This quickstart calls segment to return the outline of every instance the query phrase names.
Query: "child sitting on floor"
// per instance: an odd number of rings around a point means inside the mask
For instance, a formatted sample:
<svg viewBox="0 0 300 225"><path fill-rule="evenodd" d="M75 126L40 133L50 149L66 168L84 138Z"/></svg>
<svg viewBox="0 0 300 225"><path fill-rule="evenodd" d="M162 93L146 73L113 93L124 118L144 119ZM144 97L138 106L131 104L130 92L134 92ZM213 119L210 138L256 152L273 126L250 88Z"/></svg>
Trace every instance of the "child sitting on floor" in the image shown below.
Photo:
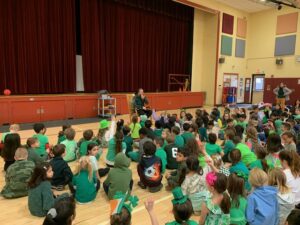
<svg viewBox="0 0 300 225"><path fill-rule="evenodd" d="M190 150L186 147L182 147L184 148L179 148L176 156L176 160L178 164L178 166L177 170L171 172L166 174L165 176L167 180L168 184L168 185L167 189L170 190L174 189L176 187L181 185L183 181L184 177L182 177L182 173L184 173L184 170L185 172L187 167L186 162L187 159L190 155Z"/></svg>
<svg viewBox="0 0 300 225"><path fill-rule="evenodd" d="M71 162L75 160L76 160L76 154L77 144L75 140L74 140L76 133L74 129L72 128L67 128L64 133L65 133L66 139L60 143L66 146L66 153L64 157L64 160L67 162Z"/></svg>
<svg viewBox="0 0 300 225"><path fill-rule="evenodd" d="M184 123L183 126L183 131L184 131L181 135L184 141L184 143L187 143L188 140L192 138L194 138L193 134L189 131L191 126L192 125L188 123Z"/></svg>
<svg viewBox="0 0 300 225"><path fill-rule="evenodd" d="M295 206L295 197L291 189L287 186L286 181L286 177L284 173L281 169L277 168L273 168L275 169L270 170L268 175L269 177L268 185L272 186L277 187L278 190L277 197L279 205L279 213L280 211L279 220L279 225L284 225L287 217L294 208Z"/></svg>
<svg viewBox="0 0 300 225"><path fill-rule="evenodd" d="M230 152L230 157L232 164L229 170L231 174L234 173L238 173L243 174L243 178L245 179L245 186L246 190L250 191L251 189L251 187L248 181L249 173L249 171L245 164L241 161L241 153L238 149L234 149L234 150Z"/></svg>
<svg viewBox="0 0 300 225"><path fill-rule="evenodd" d="M90 129L83 131L83 138L78 142L79 152L79 156L78 158L86 155L87 153L87 148L88 144L93 143L97 144L97 142L96 141L92 141L93 136L94 134L92 130Z"/></svg>
<svg viewBox="0 0 300 225"><path fill-rule="evenodd" d="M182 177L184 177L184 180L181 185L182 191L184 195L188 195L186 196L191 200L193 207L194 214L199 215L200 215L200 212L202 203L205 199L207 190L206 187L205 182L205 178L203 174L203 171L199 164L199 160L194 156L189 156L187 160L186 161L187 169L182 173Z"/></svg>
<svg viewBox="0 0 300 225"><path fill-rule="evenodd" d="M176 126L175 126L173 127L172 127L171 131L175 136L175 142L174 142L177 147L183 147L185 143L184 144L184 140L183 138L180 134L180 128Z"/></svg>
<svg viewBox="0 0 300 225"><path fill-rule="evenodd" d="M212 133L211 132L208 136L208 144L207 142L205 146L207 154L211 156L211 155L216 154L220 154L222 157L224 154L221 148L217 143L216 145L217 138L216 134Z"/></svg>
<svg viewBox="0 0 300 225"><path fill-rule="evenodd" d="M139 131L141 128L141 126L139 122L138 121L138 117L137 115L133 115L131 119L131 124L129 126L131 130L131 135L134 140L137 139L139 139Z"/></svg>
<svg viewBox="0 0 300 225"><path fill-rule="evenodd" d="M144 145L144 153L139 164L137 168L140 180L137 185L143 189L145 189L148 187L150 192L153 193L160 191L163 186L161 182L162 178L161 167L161 161L159 157L155 156L156 148L155 144L152 142L146 142Z"/></svg>
<svg viewBox="0 0 300 225"><path fill-rule="evenodd" d="M6 136L7 134L18 133L20 131L20 127L19 124L11 124L9 128L9 132L2 133L1 142L3 145Z"/></svg>
<svg viewBox="0 0 300 225"><path fill-rule="evenodd" d="M175 135L173 134L169 134L166 139L168 144L166 145L164 149L167 155L167 169L176 169L178 168L178 164L176 160L177 152L178 152L178 148L175 144L174 142L175 140Z"/></svg>
<svg viewBox="0 0 300 225"><path fill-rule="evenodd" d="M31 214L35 216L42 217L46 216L48 211L54 206L55 202L59 201L62 197L63 198L70 196L66 193L59 196L54 196L51 189L51 185L50 181L53 176L52 166L48 163L43 163L36 166L30 179L28 185L29 189L28 194L28 207Z"/></svg>
<svg viewBox="0 0 300 225"><path fill-rule="evenodd" d="M61 132L60 130L58 134L58 139L57 144L59 144L65 140L66 140L66 138L65 133L64 133L66 129L71 128L71 125L63 125L62 128Z"/></svg>
<svg viewBox="0 0 300 225"><path fill-rule="evenodd" d="M231 198L230 219L231 224L240 225L245 225L247 222L245 215L246 211L247 203L245 190L244 188L245 184L244 178L239 174L241 173L233 173L229 176L228 181L228 192Z"/></svg>
<svg viewBox="0 0 300 225"><path fill-rule="evenodd" d="M257 158L254 152L252 152L248 146L246 144L242 143L240 137L236 136L233 141L236 145L236 147L235 148L239 150L241 154L241 159L243 163L247 166L248 166L252 163L257 160Z"/></svg>
<svg viewBox="0 0 300 225"><path fill-rule="evenodd" d="M49 210L44 220L43 225L71 225L73 220L75 219L76 214L75 209L76 211L76 205L73 197L67 197L57 201L54 205L54 207Z"/></svg>
<svg viewBox="0 0 300 225"><path fill-rule="evenodd" d="M267 155L267 151L264 147L260 146L258 147L257 147L255 152L257 157L257 160L253 162L249 165L249 168L250 170L254 168L259 168L263 170L267 173L269 169L274 167L273 165L269 165L266 159L265 159Z"/></svg>
<svg viewBox="0 0 300 225"><path fill-rule="evenodd" d="M47 155L47 151L45 150L49 149L49 143L48 138L45 134L46 132L46 128L44 124L40 123L37 123L33 125L33 128L36 134L32 136L39 140L39 147L36 149L38 154L42 157L46 155Z"/></svg>
<svg viewBox="0 0 300 225"><path fill-rule="evenodd" d="M79 160L77 164L76 170L74 174L72 182L75 192L75 198L78 203L84 204L92 202L96 197L98 191L100 187L100 182L101 181L97 180L96 174L93 171L92 165L89 157L88 156L84 156L79 159Z"/></svg>
<svg viewBox="0 0 300 225"><path fill-rule="evenodd" d="M176 187L172 192L174 198L172 201L173 207L172 212L174 216L175 221L166 223L166 225L197 225L197 223L189 218L193 215L193 207L191 202L188 198L188 197L184 195L180 187ZM154 201L150 199L145 202L145 207L149 214L151 220L151 224L154 225L159 225L159 223L155 213L154 212Z"/></svg>
<svg viewBox="0 0 300 225"><path fill-rule="evenodd" d="M247 198L248 203L246 211L246 217L249 225L264 224L271 225L277 225L279 221L279 207L277 198L277 194L278 190L274 187L268 186L268 176L263 170L256 168L250 171L249 181L254 190Z"/></svg>
<svg viewBox="0 0 300 225"><path fill-rule="evenodd" d="M39 142L37 138L32 138L32 137L27 139L27 143L26 145L28 153L28 157L27 160L30 161L34 162L35 165L39 164L43 162L47 159L47 155L46 155L42 157L38 154L36 150L39 146Z"/></svg>
<svg viewBox="0 0 300 225"><path fill-rule="evenodd" d="M100 148L94 143L90 143L87 148L87 155L90 159L93 171L95 174L98 180L100 181L100 178L105 176L109 171L111 169L107 168L101 168L99 169L98 165L98 161L96 157L98 155L102 156L101 155L102 153L102 149L98 149Z"/></svg>
<svg viewBox="0 0 300 225"><path fill-rule="evenodd" d="M167 156L165 151L163 147L164 141L161 137L156 137L154 141L154 143L156 146L156 150L155 155L161 159L162 167L162 173L165 173L167 162Z"/></svg>
<svg viewBox="0 0 300 225"><path fill-rule="evenodd" d="M112 137L109 141L108 149L106 157L106 165L109 167L114 167L115 158L118 153L125 153L126 151L126 146L125 142L123 142L124 135L123 135L122 131L116 131L116 132L113 138Z"/></svg>
<svg viewBox="0 0 300 225"><path fill-rule="evenodd" d="M281 136L282 142L284 146L285 150L293 151L297 152L296 142L297 144L296 137L289 131L284 132Z"/></svg>
<svg viewBox="0 0 300 225"><path fill-rule="evenodd" d="M268 165L272 165L276 168L277 167L281 167L281 164L279 158L279 153L284 150L284 148L281 143L281 139L279 135L275 134L272 134L268 136L268 137L266 145L268 154L266 157L266 158Z"/></svg>
<svg viewBox="0 0 300 225"><path fill-rule="evenodd" d="M69 166L66 161L62 160L65 154L65 147L63 144L59 144L55 146L54 146L52 151L54 156L54 157L50 162L53 172L53 176L51 182L53 190L54 189L59 190L57 191L63 190L65 185L69 185L70 184L72 180L73 174Z"/></svg>
<svg viewBox="0 0 300 225"><path fill-rule="evenodd" d="M132 189L133 184L132 177L132 172L130 168L130 159L126 157L125 153L120 153L116 155L114 168L112 168L109 172L107 177L103 184L103 186L105 193L109 196L107 197L111 200L113 197L118 191L123 193L124 194L130 195L130 193Z"/></svg>
<svg viewBox="0 0 300 225"><path fill-rule="evenodd" d="M131 136L131 130L129 126L125 125L122 130L123 132L124 138L123 142L124 141L126 145L126 151L125 155L129 157L129 153L133 151L133 140Z"/></svg>
<svg viewBox="0 0 300 225"><path fill-rule="evenodd" d="M220 224L225 225L230 224L230 206L231 208L230 197L226 191L227 187L227 178L224 174L211 172L206 175L206 182L207 188L210 193L207 197L201 208L201 216L199 221L199 225L203 225Z"/></svg>
<svg viewBox="0 0 300 225"><path fill-rule="evenodd" d="M99 129L96 142L98 143L101 148L107 148L109 140L114 136L116 127L116 120L114 116L112 116L111 121L112 122L110 122L105 119L100 121L99 124ZM122 122L120 119L119 124L123 126ZM124 121L123 122L124 124Z"/></svg>
<svg viewBox="0 0 300 225"><path fill-rule="evenodd" d="M156 120L158 121L155 121L155 126L154 133L156 137L161 137L163 129L163 126L161 125L163 125L161 121L160 120Z"/></svg>
<svg viewBox="0 0 300 225"><path fill-rule="evenodd" d="M28 192L28 188L27 184L32 174L35 164L31 161L27 161L28 153L26 149L24 148L18 148L15 153L15 157L14 157L16 161L7 169L5 176L5 187L4 185L2 192L1 190L1 195L5 198L16 198L20 197L27 196Z"/></svg>

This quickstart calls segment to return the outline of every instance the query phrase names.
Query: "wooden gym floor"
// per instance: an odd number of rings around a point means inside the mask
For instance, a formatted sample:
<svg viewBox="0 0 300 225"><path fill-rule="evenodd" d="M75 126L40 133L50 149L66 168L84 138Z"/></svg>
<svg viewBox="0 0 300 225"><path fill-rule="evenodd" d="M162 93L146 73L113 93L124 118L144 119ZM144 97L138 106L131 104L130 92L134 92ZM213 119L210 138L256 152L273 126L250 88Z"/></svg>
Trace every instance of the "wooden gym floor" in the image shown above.
<svg viewBox="0 0 300 225"><path fill-rule="evenodd" d="M161 225L174 220L173 216L171 212L172 208L171 199L172 201L172 196L171 192L167 192L164 188L159 192L153 194L141 189L136 185L139 180L136 168L137 164L132 161L130 168L132 169L134 182L132 194L139 196L139 205L134 210L132 214L132 225L150 225L151 223L146 210L144 207L144 201L149 198L155 199L155 210ZM29 212L27 204L27 197L15 199L5 199L0 196L0 218L1 224L24 225L39 225L43 223L43 218L34 217ZM77 205L76 212L76 217L73 224L84 225L102 225L109 224L110 212L110 208L108 200L101 186L101 188L94 202L86 205ZM96 135L97 134L99 123L89 123L85 124L71 126L76 130L76 135L75 139L78 141L82 136L83 131L87 129L92 129ZM46 135L49 137L49 144L57 144L57 135L61 128L62 127L53 127L47 129ZM20 133L22 144L25 144L27 138L33 135L33 130L23 130L18 133ZM2 189L5 183L5 174L3 170L3 160L1 157L0 162L0 188ZM105 148L104 153L99 161L100 166L104 167L104 161L107 150ZM123 115L116 118L123 118L125 122L129 121L129 115ZM69 164L73 171L77 162L73 162ZM179 113L179 110L167 111L170 113ZM198 222L199 217L192 217ZM102 185L105 178L101 178L101 184ZM163 183L165 186L166 182L164 177ZM188 110L193 114L194 110Z"/></svg>

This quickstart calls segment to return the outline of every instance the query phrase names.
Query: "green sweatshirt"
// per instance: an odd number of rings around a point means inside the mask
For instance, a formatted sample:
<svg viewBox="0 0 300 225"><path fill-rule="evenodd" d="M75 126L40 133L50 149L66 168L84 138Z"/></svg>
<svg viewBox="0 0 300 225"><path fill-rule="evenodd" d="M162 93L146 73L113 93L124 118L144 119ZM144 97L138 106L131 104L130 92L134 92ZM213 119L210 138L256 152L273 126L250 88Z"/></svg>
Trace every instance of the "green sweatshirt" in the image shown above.
<svg viewBox="0 0 300 225"><path fill-rule="evenodd" d="M130 195L130 183L132 179L132 172L129 168L130 164L130 159L126 157L127 156L123 153L118 153L115 158L115 162L114 166L115 167L110 170L106 179L104 182L107 185L109 185L109 189L108 196L109 199L113 199L113 196L117 193L115 192L121 191L124 195L127 191L128 195Z"/></svg>
<svg viewBox="0 0 300 225"><path fill-rule="evenodd" d="M54 198L53 193L51 189L51 183L48 181L43 181L36 187L28 190L28 207L31 214L35 216L42 217L46 216L49 209L53 207L55 202L59 200L68 196L70 195L66 193L65 193L56 198Z"/></svg>

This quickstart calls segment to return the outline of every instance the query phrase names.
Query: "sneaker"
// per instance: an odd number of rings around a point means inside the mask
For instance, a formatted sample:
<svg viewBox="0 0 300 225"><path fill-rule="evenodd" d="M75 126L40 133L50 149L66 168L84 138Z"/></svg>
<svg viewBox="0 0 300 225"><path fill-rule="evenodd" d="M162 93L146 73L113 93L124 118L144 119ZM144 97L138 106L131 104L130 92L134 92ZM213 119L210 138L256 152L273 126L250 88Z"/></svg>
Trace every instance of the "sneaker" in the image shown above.
<svg viewBox="0 0 300 225"><path fill-rule="evenodd" d="M160 184L160 185L156 187L152 187L150 188L149 186L149 191L150 193L154 193L158 192L162 189L163 185L164 184Z"/></svg>
<svg viewBox="0 0 300 225"><path fill-rule="evenodd" d="M138 186L142 189L146 189L147 188L140 180L138 183Z"/></svg>
<svg viewBox="0 0 300 225"><path fill-rule="evenodd" d="M60 185L56 186L52 186L51 188L57 191L63 191L64 190L64 186L63 185Z"/></svg>

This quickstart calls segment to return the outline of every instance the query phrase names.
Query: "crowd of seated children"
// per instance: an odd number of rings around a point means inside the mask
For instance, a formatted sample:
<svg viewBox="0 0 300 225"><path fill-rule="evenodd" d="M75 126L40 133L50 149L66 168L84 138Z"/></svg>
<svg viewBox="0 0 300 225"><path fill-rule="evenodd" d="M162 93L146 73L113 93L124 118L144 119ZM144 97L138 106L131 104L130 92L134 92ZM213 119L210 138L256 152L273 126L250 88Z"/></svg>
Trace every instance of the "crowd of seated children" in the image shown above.
<svg viewBox="0 0 300 225"><path fill-rule="evenodd" d="M226 225L232 224L245 225L266 224L270 225L295 224L300 214L298 209L300 205L300 160L299 153L300 114L299 103L290 111L283 111L279 105L270 106L266 104L255 108L249 113L244 109L235 109L225 108L222 116L220 109L215 108L209 113L203 109L196 110L195 117L190 113L181 111L179 119L176 114L163 113L153 121L133 115L129 126L124 125L124 120L100 121L99 135L95 138L92 130L83 131L83 137L76 146L74 129L68 126L59 136L58 144L53 147L49 145L44 124L34 124L35 135L27 140L27 149L21 148L20 137L16 129L12 129L4 138L1 154L5 161L6 183L1 193L5 198L14 198L28 195L28 206L32 216L46 216L45 221L49 224L51 220L59 224L60 219L72 223L75 209L67 193L56 197L50 189L62 190L67 185L78 203L88 203L94 200L100 187L100 177L107 176L102 186L109 200L115 201L115 197L131 201L134 206L138 202L132 195L133 177L130 167L131 160L138 163L131 165L137 168L139 180L136 181L139 187L153 193L161 191L164 173L167 184L166 189L173 192L173 211L175 221L166 224L219 224ZM111 224L131 223L130 205L124 204L111 215ZM154 201L150 199L145 204L153 224L159 224L154 211ZM108 147L106 161L108 168L99 169L98 162L104 147ZM70 211L65 212L56 205L60 200L69 204ZM67 162L77 160L77 167L73 174ZM198 223L190 219L192 214L200 215ZM47 159L51 163L44 163ZM54 210L62 211L54 213Z"/></svg>

